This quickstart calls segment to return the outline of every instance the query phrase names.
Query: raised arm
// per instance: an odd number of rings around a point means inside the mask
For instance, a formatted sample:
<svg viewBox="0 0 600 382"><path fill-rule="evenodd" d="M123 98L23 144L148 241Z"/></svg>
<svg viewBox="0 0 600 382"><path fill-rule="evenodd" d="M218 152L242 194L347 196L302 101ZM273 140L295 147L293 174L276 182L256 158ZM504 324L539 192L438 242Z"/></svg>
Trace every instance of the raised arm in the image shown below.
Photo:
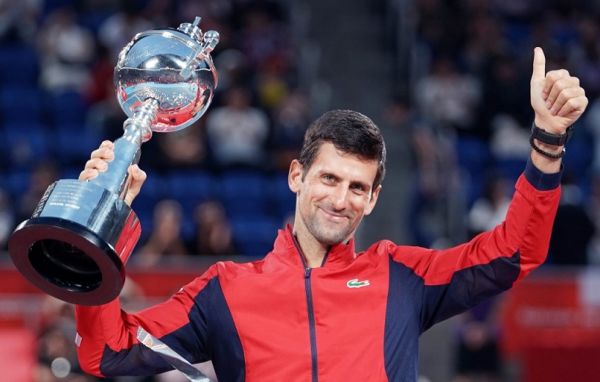
<svg viewBox="0 0 600 382"><path fill-rule="evenodd" d="M387 250L392 254L392 261L409 269L415 280L412 287L420 304L420 322L422 331L444 319L473 307L484 299L510 288L514 283L544 262L547 254L553 224L560 197L561 158L564 151L564 144L566 131L582 114L588 102L577 78L570 76L566 70L551 71L546 74L544 53L540 48L536 48L534 54L533 72L531 80L531 103L535 113L535 126L544 130L541 135L533 135L531 155L525 170L516 183L516 189L504 222L492 230L478 235L467 243L446 250L432 250L423 248L390 246Z"/></svg>
<svg viewBox="0 0 600 382"><path fill-rule="evenodd" d="M205 343L208 330L207 317L208 305L212 299L208 298L214 288L210 282L216 275L216 271L210 271L182 289L166 302L136 314L129 314L121 310L118 299L100 307L76 306L76 315L78 336L76 340L79 360L82 367L86 372L99 376L134 375L144 375L155 374L172 368L160 356L138 343L136 336L137 330L140 326L169 345L191 362L203 361L209 358ZM105 140L98 149L94 150L79 177L81 181L91 180L108 169L108 163L114 159L114 143ZM129 174L126 194L123 196L126 203L130 205L138 194L147 175L136 164L127 169ZM198 305L198 299L202 299L203 303Z"/></svg>

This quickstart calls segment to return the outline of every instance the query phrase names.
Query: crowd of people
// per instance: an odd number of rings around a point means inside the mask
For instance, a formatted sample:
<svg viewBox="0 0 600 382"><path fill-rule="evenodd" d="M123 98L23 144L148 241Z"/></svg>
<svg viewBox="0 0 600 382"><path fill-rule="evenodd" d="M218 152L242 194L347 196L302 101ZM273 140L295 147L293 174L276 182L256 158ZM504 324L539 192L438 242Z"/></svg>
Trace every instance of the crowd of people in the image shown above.
<svg viewBox="0 0 600 382"><path fill-rule="evenodd" d="M460 242L500 222L512 191L512 185L524 167L530 149L528 139L533 117L530 109L529 80L533 46L543 46L548 62L548 70L564 67L579 78L590 101L590 109L574 127L576 133L569 143L564 160L566 186L553 235L549 263L581 265L598 262L597 247L600 218L597 211L600 172L598 143L598 115L600 87L600 46L598 42L600 9L593 2L539 1L454 1L422 0L416 2L416 37L412 50L413 67L409 90L400 90L391 103L391 109L403 111L394 113L394 122L411 133L417 180L408 214L412 239L416 245L439 246ZM574 255L572 246L568 252L565 243L572 243L574 229L579 237L578 253Z"/></svg>
<svg viewBox="0 0 600 382"><path fill-rule="evenodd" d="M77 178L91 151L103 139L115 140L122 135L125 115L117 102L113 82L113 70L120 50L139 32L157 28L172 28L201 16L201 30L218 30L221 37L213 56L220 77L214 99L207 113L194 125L177 133L157 134L143 146L140 164L150 175L146 193L134 207L144 227L139 253L216 254L262 255L274 234L273 227L281 226L293 208L293 195L281 186L290 159L296 156L310 115L307 96L297 82L296 56L289 19L289 9L284 3L273 1L177 1L145 0L72 2L43 0L0 5L0 64L3 74L0 80L0 146L6 154L0 165L0 248L6 250L8 235L17 223L29 217L49 184L60 178ZM249 179L260 191L259 211L239 211L235 201L245 197L244 181ZM233 229L251 222L255 232ZM166 223L177 244L171 243L168 232L159 232ZM198 238L198 232L209 232L211 238ZM139 261L144 264L155 263L149 259ZM15 77L6 71L20 72Z"/></svg>

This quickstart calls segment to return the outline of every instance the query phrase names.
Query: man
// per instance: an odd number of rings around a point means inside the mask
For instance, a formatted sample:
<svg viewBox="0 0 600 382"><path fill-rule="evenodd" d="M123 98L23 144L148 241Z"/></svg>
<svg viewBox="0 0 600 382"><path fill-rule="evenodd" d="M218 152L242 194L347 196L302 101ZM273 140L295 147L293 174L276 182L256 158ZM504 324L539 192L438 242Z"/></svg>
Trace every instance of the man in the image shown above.
<svg viewBox="0 0 600 382"><path fill-rule="evenodd" d="M356 255L352 238L363 217L372 211L377 201L384 175L385 147L379 131L370 119L353 111L333 111L322 116L308 129L299 159L292 161L289 172L289 187L297 196L294 226L279 231L273 250L263 260L247 264L217 263L166 302L135 314L122 313L118 300L99 307L77 307L78 353L83 369L97 375L150 374L168 370L168 365L137 342L135 334L138 326L143 327L193 363L212 359L219 381L416 381L418 336L435 323L474 306L485 298L502 292L544 261L559 197L561 159L566 131L581 115L588 102L578 80L563 70L545 73L545 59L541 49L536 47L531 82L531 103L535 113L535 124L547 133L535 130L530 161L516 185L516 191L504 223L464 244L443 251L397 245L389 241L376 242L365 252ZM91 179L106 168L113 155L111 142L105 142L92 155L79 179ZM125 201L132 203L146 175L136 166L129 169L133 180Z"/></svg>

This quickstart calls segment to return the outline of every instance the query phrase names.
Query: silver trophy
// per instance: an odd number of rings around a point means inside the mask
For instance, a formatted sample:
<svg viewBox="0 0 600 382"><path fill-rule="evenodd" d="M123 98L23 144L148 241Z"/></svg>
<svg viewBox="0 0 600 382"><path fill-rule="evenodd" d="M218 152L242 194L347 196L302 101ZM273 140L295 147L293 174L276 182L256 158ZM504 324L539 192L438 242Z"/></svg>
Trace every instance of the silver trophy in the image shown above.
<svg viewBox="0 0 600 382"><path fill-rule="evenodd" d="M198 26L200 18L196 17L195 22L182 24L176 29L153 30L140 33L120 52L114 75L117 99L128 118L124 123L124 134L115 143L115 159L109 163L108 170L91 181L67 179L57 181L48 188L31 217L16 228L9 241L9 253L17 269L32 283L49 294L65 301L83 305L100 305L117 297L125 281L125 265L140 236L141 226L136 214L123 200L128 184L128 167L139 161L141 144L149 140L154 132L173 132L191 125L203 115L211 103L217 83L217 73L210 54L219 41L219 34L214 31L202 32Z"/></svg>

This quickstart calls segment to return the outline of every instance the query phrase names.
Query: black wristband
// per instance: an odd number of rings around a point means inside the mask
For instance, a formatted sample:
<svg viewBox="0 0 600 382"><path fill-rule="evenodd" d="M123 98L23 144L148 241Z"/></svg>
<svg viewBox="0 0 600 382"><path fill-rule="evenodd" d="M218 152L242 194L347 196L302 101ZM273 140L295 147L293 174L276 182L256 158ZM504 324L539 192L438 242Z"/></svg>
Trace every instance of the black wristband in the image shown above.
<svg viewBox="0 0 600 382"><path fill-rule="evenodd" d="M549 145L558 146L562 146L566 144L569 140L572 134L572 126L569 126L566 130L564 134L556 134L550 133L542 129L535 125L535 122L532 122L531 137L541 142Z"/></svg>
<svg viewBox="0 0 600 382"><path fill-rule="evenodd" d="M561 151L557 154L548 152L543 150L539 147L535 145L534 139L538 139L532 134L529 141L531 146L535 151L544 156L551 159L559 159L563 157L566 151L567 150L563 147Z"/></svg>

